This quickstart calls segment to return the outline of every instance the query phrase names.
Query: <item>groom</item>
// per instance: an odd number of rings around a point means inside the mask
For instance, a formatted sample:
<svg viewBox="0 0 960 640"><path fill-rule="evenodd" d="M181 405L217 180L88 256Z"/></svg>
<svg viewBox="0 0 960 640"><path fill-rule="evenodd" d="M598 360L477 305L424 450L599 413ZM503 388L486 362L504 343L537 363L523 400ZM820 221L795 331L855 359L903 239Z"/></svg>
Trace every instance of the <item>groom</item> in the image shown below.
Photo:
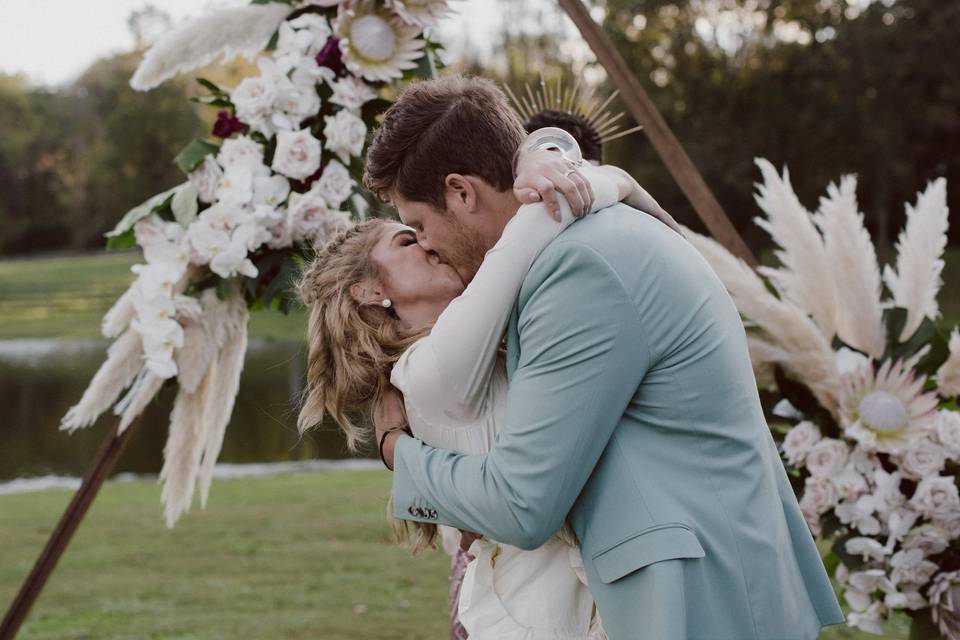
<svg viewBox="0 0 960 640"><path fill-rule="evenodd" d="M382 445L386 462L395 469L393 495L397 518L447 524L528 550L544 544L568 517L579 538L588 582L611 640L643 639L764 640L813 639L822 626L844 621L833 591L796 501L761 410L740 316L722 285L698 253L675 232L620 203L573 224L542 252L524 281L507 334L509 399L502 429L489 455L468 456L432 448L399 432L388 433ZM417 230L420 243L454 266L467 284L519 205L513 194L512 156L525 136L522 126L492 82L453 76L411 85L385 115L368 151L366 186L395 205L404 221Z"/></svg>

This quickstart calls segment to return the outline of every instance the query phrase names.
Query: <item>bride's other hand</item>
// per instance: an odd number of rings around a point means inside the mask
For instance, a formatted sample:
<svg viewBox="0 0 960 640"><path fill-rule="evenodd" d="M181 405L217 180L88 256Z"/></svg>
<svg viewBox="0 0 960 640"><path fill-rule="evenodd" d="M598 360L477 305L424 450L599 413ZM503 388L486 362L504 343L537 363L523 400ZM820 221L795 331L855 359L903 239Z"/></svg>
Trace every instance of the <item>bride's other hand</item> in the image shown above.
<svg viewBox="0 0 960 640"><path fill-rule="evenodd" d="M517 164L517 174L513 187L515 196L523 205L542 201L550 214L557 221L561 220L557 191L565 197L574 215L581 218L593 207L594 195L589 183L581 174L576 165L562 156L558 151L544 150L536 150L520 154Z"/></svg>

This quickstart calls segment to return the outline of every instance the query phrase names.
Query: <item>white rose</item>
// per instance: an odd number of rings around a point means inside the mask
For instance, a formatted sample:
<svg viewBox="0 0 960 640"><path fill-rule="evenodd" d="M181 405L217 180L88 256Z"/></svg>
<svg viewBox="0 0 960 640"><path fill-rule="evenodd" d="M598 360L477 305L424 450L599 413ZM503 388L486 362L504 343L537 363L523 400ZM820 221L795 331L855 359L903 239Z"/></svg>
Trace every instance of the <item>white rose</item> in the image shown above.
<svg viewBox="0 0 960 640"><path fill-rule="evenodd" d="M846 468L840 472L830 477L830 481L836 489L838 496L845 499L850 498L857 498L868 490L868 486L865 478L855 468L852 464L848 464Z"/></svg>
<svg viewBox="0 0 960 640"><path fill-rule="evenodd" d="M345 164L349 164L350 155L357 156L361 155L367 132L366 125L359 117L347 110L341 110L333 116L328 116L324 118L326 124L323 133L327 140L327 148L336 153Z"/></svg>
<svg viewBox="0 0 960 640"><path fill-rule="evenodd" d="M812 475L826 477L839 473L846 465L849 455L849 449L843 441L826 437L817 442L810 450L806 458L806 465Z"/></svg>
<svg viewBox="0 0 960 640"><path fill-rule="evenodd" d="M943 551L949 546L949 539L946 530L938 526L931 524L925 524L911 530L906 536L903 543L903 549L920 549L926 555L934 555Z"/></svg>
<svg viewBox="0 0 960 640"><path fill-rule="evenodd" d="M316 187L331 207L338 208L350 195L355 187L355 183L345 166L336 160L331 160L324 169Z"/></svg>
<svg viewBox="0 0 960 640"><path fill-rule="evenodd" d="M272 166L275 171L294 179L303 180L316 172L320 165L321 149L321 142L312 135L308 129L304 129L294 132L280 132L277 136L277 144Z"/></svg>
<svg viewBox="0 0 960 640"><path fill-rule="evenodd" d="M831 509L836 503L836 494L831 484L820 478L808 477L805 482L804 492L799 502L801 511L812 532L818 536L821 530L820 516Z"/></svg>
<svg viewBox="0 0 960 640"><path fill-rule="evenodd" d="M339 105L351 111L357 111L367 102L376 97L376 95L372 88L360 79L354 76L347 76L341 80L331 84L333 91L333 95L328 99L331 103Z"/></svg>
<svg viewBox="0 0 960 640"><path fill-rule="evenodd" d="M231 100L236 108L237 117L242 121L248 123L253 123L269 115L272 110L276 96L276 86L268 76L245 77L235 89L230 94Z"/></svg>
<svg viewBox="0 0 960 640"><path fill-rule="evenodd" d="M906 478L919 479L929 476L938 475L943 468L945 461L943 449L926 438L923 438L912 442L901 458L900 467Z"/></svg>
<svg viewBox="0 0 960 640"><path fill-rule="evenodd" d="M782 450L790 464L795 465L802 463L815 443L817 443L821 438L820 430L811 422L807 421L803 421L791 428L784 439L782 446Z"/></svg>
<svg viewBox="0 0 960 640"><path fill-rule="evenodd" d="M269 175L269 168L264 165L263 146L248 136L242 135L224 141L217 155L217 162L226 169L241 167L248 168L253 176Z"/></svg>
<svg viewBox="0 0 960 640"><path fill-rule="evenodd" d="M289 246L293 243L292 232L292 228L290 222L290 215L288 211L284 209L280 210L267 210L270 208L264 206L257 209L258 214L257 217L258 223L270 235L266 242L267 246L271 248L284 248Z"/></svg>
<svg viewBox="0 0 960 640"><path fill-rule="evenodd" d="M938 414L936 419L935 428L936 436L939 443L943 445L954 458L960 457L960 413L954 411L942 410Z"/></svg>
<svg viewBox="0 0 960 640"><path fill-rule="evenodd" d="M936 476L922 479L910 501L915 508L927 517L947 519L955 515L960 508L960 496L953 476Z"/></svg>
<svg viewBox="0 0 960 640"><path fill-rule="evenodd" d="M890 576L891 581L896 585L903 583L915 585L921 585L927 582L937 570L937 565L924 559L924 554L919 548L899 551L892 556L889 563L892 569Z"/></svg>
<svg viewBox="0 0 960 640"><path fill-rule="evenodd" d="M216 198L216 190L223 175L223 171L221 167L214 159L211 155L206 155L203 160L193 171L188 174L188 179L197 191L199 199L208 204L214 202Z"/></svg>
<svg viewBox="0 0 960 640"><path fill-rule="evenodd" d="M349 216L342 212L330 209L325 199L315 187L305 194L291 194L289 201L290 222L292 235L295 240L310 240L317 244L323 244L335 235L349 226Z"/></svg>

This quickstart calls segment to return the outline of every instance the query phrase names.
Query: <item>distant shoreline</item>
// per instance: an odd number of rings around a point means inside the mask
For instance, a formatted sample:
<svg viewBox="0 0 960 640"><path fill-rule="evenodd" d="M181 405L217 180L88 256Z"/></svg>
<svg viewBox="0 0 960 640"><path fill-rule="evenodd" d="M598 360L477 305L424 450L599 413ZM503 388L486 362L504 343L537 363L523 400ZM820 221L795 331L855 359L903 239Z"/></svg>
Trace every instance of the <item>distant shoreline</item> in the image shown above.
<svg viewBox="0 0 960 640"><path fill-rule="evenodd" d="M232 464L215 464L213 477L220 480L268 476L281 474L326 471L366 471L384 469L380 461L371 459L343 459L339 460L314 460L268 463ZM46 475L0 482L0 496L56 489L76 490L80 486L81 478L68 476ZM108 479L108 482L131 482L157 479L157 474L120 473Z"/></svg>

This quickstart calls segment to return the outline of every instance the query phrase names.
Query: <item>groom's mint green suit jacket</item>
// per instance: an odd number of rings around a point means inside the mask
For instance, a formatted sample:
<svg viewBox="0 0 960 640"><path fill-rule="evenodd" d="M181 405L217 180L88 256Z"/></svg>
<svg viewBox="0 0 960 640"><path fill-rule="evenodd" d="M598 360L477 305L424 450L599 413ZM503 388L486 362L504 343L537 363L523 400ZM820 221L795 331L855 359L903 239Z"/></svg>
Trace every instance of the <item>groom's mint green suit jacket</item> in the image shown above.
<svg viewBox="0 0 960 640"><path fill-rule="evenodd" d="M394 503L397 518L446 524L484 534L493 540L531 550L546 542L568 518L579 538L590 587L610 639L790 640L815 638L822 626L842 622L843 616L764 419L740 317L723 285L695 249L663 224L620 203L573 224L543 251L524 280L508 331L509 400L504 424L489 454L469 456L431 448L411 438L401 437L395 450Z"/></svg>

